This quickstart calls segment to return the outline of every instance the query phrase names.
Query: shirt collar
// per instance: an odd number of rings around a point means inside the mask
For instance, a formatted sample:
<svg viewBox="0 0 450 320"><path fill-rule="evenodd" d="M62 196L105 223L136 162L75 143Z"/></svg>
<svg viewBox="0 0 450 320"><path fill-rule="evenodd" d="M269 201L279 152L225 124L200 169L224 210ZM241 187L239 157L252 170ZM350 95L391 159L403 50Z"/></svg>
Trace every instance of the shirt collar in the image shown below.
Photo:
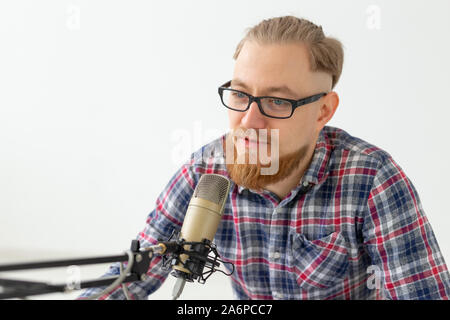
<svg viewBox="0 0 450 320"><path fill-rule="evenodd" d="M327 169L331 154L332 146L328 138L325 134L324 129L322 129L318 137L313 157L310 164L303 177L301 182L307 182L316 185L322 182L327 176Z"/></svg>

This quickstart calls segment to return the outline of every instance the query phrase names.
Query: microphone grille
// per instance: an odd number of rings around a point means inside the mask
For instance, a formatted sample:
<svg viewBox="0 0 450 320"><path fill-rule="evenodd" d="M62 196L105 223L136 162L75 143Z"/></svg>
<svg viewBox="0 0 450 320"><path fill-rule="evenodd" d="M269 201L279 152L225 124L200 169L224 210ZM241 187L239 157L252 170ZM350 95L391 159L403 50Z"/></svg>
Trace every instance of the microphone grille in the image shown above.
<svg viewBox="0 0 450 320"><path fill-rule="evenodd" d="M230 181L225 177L221 175L215 174L203 174L200 178L198 183L194 191L193 196L207 200L222 206L227 198L229 190L230 185Z"/></svg>

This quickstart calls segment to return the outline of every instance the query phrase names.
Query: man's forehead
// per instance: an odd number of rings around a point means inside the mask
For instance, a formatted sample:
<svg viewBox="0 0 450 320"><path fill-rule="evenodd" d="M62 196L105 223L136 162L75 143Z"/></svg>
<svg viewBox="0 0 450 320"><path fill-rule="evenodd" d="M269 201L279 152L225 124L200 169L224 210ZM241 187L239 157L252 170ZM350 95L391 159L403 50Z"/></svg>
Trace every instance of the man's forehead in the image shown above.
<svg viewBox="0 0 450 320"><path fill-rule="evenodd" d="M309 55L306 45L299 43L273 44L261 44L254 41L246 41L235 63L231 86L244 85L239 88L248 90L255 89L261 92L277 92L288 94L293 98L298 98L313 93L318 90L322 90L329 91L331 87L331 75L325 72L319 71L313 72L310 70Z"/></svg>
<svg viewBox="0 0 450 320"><path fill-rule="evenodd" d="M259 86L258 89L261 92L265 92L269 93L271 92L278 93L282 93L294 96L299 94L298 89L296 91L294 88L290 88L289 86L284 83L279 83L281 84L274 84ZM251 85L246 83L245 81L239 78L235 77L231 80L231 87L236 88L241 88L247 90L251 90Z"/></svg>
<svg viewBox="0 0 450 320"><path fill-rule="evenodd" d="M247 41L238 56L235 65L231 85L238 86L243 89L248 89L255 88L262 92L278 92L288 94L294 97L303 93L298 90L303 87L310 77L309 62L307 55L299 44L260 44L253 41Z"/></svg>

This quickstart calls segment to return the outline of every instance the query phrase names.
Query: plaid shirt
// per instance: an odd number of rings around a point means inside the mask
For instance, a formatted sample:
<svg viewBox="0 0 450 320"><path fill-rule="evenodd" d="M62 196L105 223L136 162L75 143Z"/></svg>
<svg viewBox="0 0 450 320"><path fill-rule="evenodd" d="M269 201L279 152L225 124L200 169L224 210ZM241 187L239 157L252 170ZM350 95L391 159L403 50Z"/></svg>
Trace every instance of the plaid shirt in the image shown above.
<svg viewBox="0 0 450 320"><path fill-rule="evenodd" d="M450 280L448 270L429 222L425 215L415 188L403 171L388 153L337 128L326 126L319 135L312 161L299 184L283 200L270 191L258 192L241 187L232 182L224 213L214 240L221 258L235 265L235 271L230 279L236 299L448 299L450 292ZM158 239L168 239L174 230L180 230L187 207L200 176L206 173L215 173L229 177L226 168L223 149L224 135L192 154L190 160L177 171L157 199L155 208L148 216L145 228L137 235L142 247L156 244ZM148 271L149 280L127 284L135 299L145 299L160 287L170 272L163 270L161 257L155 257ZM100 299L124 299L123 290L119 287ZM105 275L119 274L118 264L113 264ZM86 297L101 289L87 289L80 297Z"/></svg>

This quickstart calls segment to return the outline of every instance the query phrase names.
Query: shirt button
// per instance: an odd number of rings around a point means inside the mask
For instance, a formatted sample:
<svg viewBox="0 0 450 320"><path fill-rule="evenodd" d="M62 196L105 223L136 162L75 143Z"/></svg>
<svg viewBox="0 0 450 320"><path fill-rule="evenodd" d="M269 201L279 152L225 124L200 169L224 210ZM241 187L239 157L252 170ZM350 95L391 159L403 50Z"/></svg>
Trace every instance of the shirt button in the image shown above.
<svg viewBox="0 0 450 320"><path fill-rule="evenodd" d="M277 299L283 299L284 297L282 293L278 292L274 292L273 295L274 298Z"/></svg>
<svg viewBox="0 0 450 320"><path fill-rule="evenodd" d="M308 187L309 185L310 184L306 181L304 181L303 184L304 187Z"/></svg>
<svg viewBox="0 0 450 320"><path fill-rule="evenodd" d="M274 252L273 257L273 259L278 260L281 256L280 252Z"/></svg>

